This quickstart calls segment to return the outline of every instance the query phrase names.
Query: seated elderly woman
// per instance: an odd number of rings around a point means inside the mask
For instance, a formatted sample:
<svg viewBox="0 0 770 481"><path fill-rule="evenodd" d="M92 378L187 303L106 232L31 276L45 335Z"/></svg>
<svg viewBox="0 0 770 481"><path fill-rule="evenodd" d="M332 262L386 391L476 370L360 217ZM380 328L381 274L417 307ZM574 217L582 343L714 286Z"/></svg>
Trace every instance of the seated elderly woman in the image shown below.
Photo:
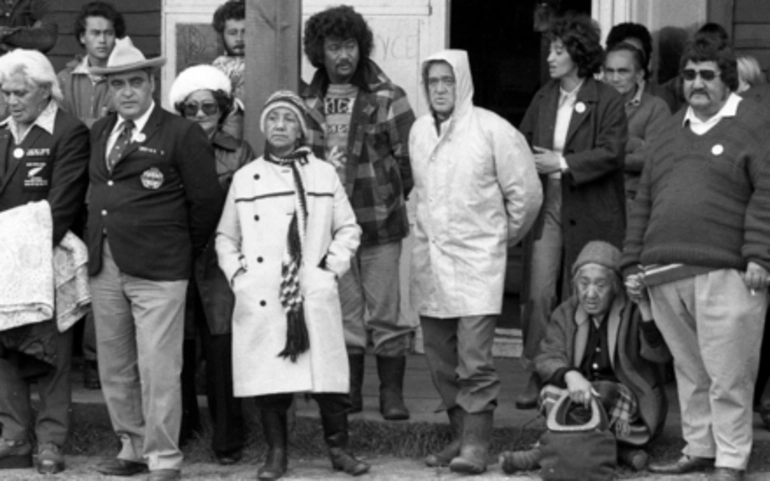
<svg viewBox="0 0 770 481"><path fill-rule="evenodd" d="M195 261L194 274L188 285L182 374L183 414L179 444L184 444L202 430L195 385L197 363L196 338L200 337L206 364L206 391L213 427L212 448L220 465L232 464L240 460L245 437L241 402L233 397L232 368L232 338L231 331L234 297L227 280L219 268L213 240L208 247ZM214 148L218 181L224 191L228 190L235 172L257 157L247 142L234 138L223 130L226 118L235 109L231 83L227 76L217 68L207 65L197 65L189 68L180 73L171 86L169 100L179 114L200 125L209 138Z"/></svg>
<svg viewBox="0 0 770 481"><path fill-rule="evenodd" d="M633 301L623 292L619 267L620 253L617 248L603 241L592 241L583 248L572 269L574 294L554 311L534 364L544 383L540 396L540 409L546 417L557 400L567 391L573 403L588 406L592 396L597 397L607 413L618 442L619 459L638 471L646 466L647 455L641 448L660 432L665 420L667 405L660 369L654 363L667 361L671 357L652 319L649 300L643 296L639 285L629 286ZM539 467L540 451L536 446L529 451L505 452L501 455L502 468L507 473Z"/></svg>

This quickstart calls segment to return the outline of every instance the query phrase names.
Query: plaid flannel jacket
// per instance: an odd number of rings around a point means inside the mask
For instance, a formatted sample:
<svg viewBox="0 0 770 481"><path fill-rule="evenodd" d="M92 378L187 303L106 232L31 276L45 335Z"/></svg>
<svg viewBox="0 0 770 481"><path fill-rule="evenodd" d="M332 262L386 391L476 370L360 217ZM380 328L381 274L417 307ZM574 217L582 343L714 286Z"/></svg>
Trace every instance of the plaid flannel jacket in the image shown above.
<svg viewBox="0 0 770 481"><path fill-rule="evenodd" d="M345 189L362 230L361 246L381 245L401 240L407 236L409 230L406 206L406 199L413 186L413 182L408 150L409 130L416 119L404 91L389 80L378 66L372 60L362 60L351 82L360 89L354 105L348 138ZM326 157L324 99L329 82L325 70L319 69L302 94L308 108L308 140L315 156L322 159Z"/></svg>

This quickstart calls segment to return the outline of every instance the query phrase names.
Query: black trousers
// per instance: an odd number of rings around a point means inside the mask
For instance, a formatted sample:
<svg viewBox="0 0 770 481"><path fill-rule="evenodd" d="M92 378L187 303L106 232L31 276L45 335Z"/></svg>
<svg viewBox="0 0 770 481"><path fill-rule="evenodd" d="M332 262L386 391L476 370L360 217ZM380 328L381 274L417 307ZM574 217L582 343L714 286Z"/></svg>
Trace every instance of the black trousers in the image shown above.
<svg viewBox="0 0 770 481"><path fill-rule="evenodd" d="M235 398L233 394L232 353L232 334L211 335L197 288L191 280L189 289L196 289L188 299L194 301L194 316L201 343L204 358L206 362L206 393L213 426L213 433L211 445L215 453L224 453L242 448L245 441L244 419L241 399ZM197 345L196 340L185 340L183 356L182 383L182 403L183 407L182 438L200 430L200 416L196 393Z"/></svg>

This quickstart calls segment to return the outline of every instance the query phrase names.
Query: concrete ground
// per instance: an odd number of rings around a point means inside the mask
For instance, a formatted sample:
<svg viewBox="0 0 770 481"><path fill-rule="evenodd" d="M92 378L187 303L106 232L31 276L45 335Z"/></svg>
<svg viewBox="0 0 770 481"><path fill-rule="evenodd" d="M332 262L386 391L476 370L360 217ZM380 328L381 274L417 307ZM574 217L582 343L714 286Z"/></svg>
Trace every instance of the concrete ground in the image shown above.
<svg viewBox="0 0 770 481"><path fill-rule="evenodd" d="M517 410L513 401L528 377L516 359L496 359L496 365L501 378L501 391L498 409L495 414L495 427L543 426L535 411ZM414 355L409 358L405 386L406 403L411 412L411 422L446 423L446 414L436 412L439 402L427 370L424 356ZM360 479L375 480L446 480L462 478L446 469L428 469L420 460L388 458L367 459L372 465L372 472ZM73 394L75 419L87 419L91 422L109 422L101 391L83 390L81 373L77 370L73 370ZM244 464L228 467L203 463L186 463L183 467L184 479L199 480L232 480L255 479L257 466ZM289 471L284 479L352 479L347 476L331 470L327 459L298 460L291 457ZM364 412L350 418L384 422L378 411L378 383L374 356L367 356L364 390ZM100 459L90 457L67 456L68 469L54 478L68 480L89 480L126 479L95 474L92 468ZM671 437L680 436L680 419L673 383L668 389L671 406L664 434ZM505 475L498 464L490 465L487 473L471 479L494 480L515 480L538 479L538 477ZM30 470L7 470L0 472L1 481L51 479L38 475ZM297 409L298 416L318 417L316 404L299 401ZM770 441L770 434L755 415L755 440ZM747 475L747 481L770 480L770 472ZM683 481L706 480L705 473L674 478ZM672 478L661 476L633 477L634 480L657 481ZM205 397L199 397L200 403L205 404Z"/></svg>

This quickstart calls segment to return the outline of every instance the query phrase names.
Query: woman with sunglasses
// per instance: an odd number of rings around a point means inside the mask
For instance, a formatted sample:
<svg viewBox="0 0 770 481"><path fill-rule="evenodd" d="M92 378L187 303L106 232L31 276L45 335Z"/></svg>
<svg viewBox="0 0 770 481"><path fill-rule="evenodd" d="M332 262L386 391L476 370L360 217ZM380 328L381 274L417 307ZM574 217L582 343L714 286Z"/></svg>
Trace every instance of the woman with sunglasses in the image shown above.
<svg viewBox="0 0 770 481"><path fill-rule="evenodd" d="M231 327L234 297L227 280L219 269L213 239L207 250L195 259L194 274L189 283L185 323L184 361L182 374L183 414L180 445L202 431L196 393L197 339L199 335L206 364L206 388L213 427L212 448L220 465L232 464L240 460L244 441L244 424L240 401L233 396L231 351L232 347ZM201 126L214 147L218 180L223 190L227 191L235 171L256 157L248 143L236 139L221 129L225 119L234 107L230 80L219 70L209 65L199 65L183 70L172 85L169 97L171 103L179 114Z"/></svg>
<svg viewBox="0 0 770 481"><path fill-rule="evenodd" d="M277 479L287 471L287 412L295 393L307 393L318 403L323 431L333 468L351 475L361 475L371 467L348 453L349 370L337 281L348 269L360 241L361 230L333 164L316 159L308 148L304 101L291 91L277 91L269 97L260 118L260 125L267 141L264 155L235 174L216 233L216 249L222 270L233 287L236 299L233 318L234 392L237 397L254 397L261 414L261 423L269 448L265 464L258 470L257 479Z"/></svg>
<svg viewBox="0 0 770 481"><path fill-rule="evenodd" d="M627 136L627 122L622 98L615 89L594 79L602 64L603 56L598 29L587 16L567 16L554 20L546 34L551 46L547 60L551 79L534 96L519 129L529 141L543 186L544 199L538 219L524 242L525 293L521 296L526 302L523 320L524 348L523 356L530 371L551 314L562 298L569 297L569 266L573 265L581 249L591 240L603 240L621 249L625 226L624 155ZM528 384L516 400L517 407L524 409L535 409L542 380L532 371Z"/></svg>

